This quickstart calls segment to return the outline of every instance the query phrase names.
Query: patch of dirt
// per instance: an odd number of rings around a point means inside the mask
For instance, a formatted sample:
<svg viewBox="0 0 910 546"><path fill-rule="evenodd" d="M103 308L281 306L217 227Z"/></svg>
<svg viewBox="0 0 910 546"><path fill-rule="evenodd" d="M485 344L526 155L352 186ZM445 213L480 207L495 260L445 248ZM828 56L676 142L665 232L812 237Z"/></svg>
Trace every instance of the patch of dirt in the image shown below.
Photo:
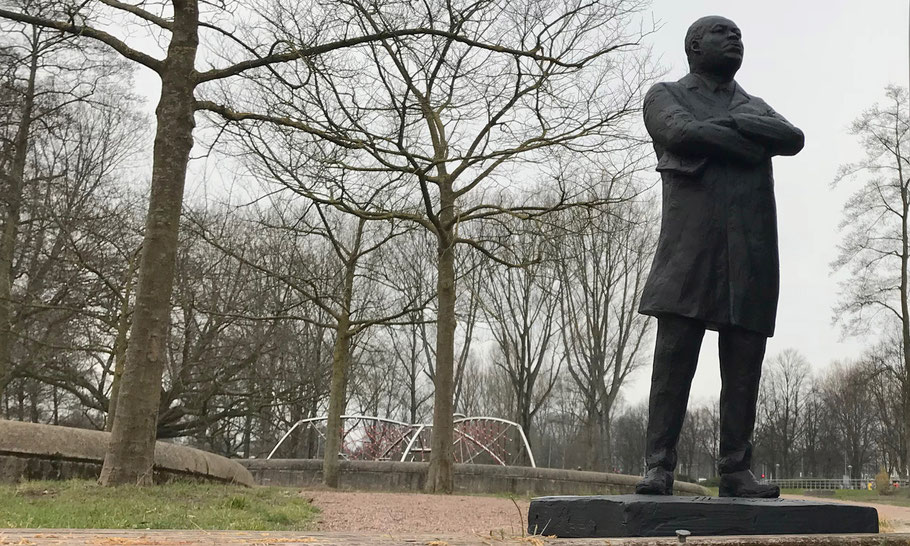
<svg viewBox="0 0 910 546"><path fill-rule="evenodd" d="M371 532L385 534L402 534L413 535L428 534L447 535L454 534L501 538L522 536L526 526L529 501L494 497L339 491L305 490L300 493L322 511L318 526L319 531Z"/></svg>
<svg viewBox="0 0 910 546"><path fill-rule="evenodd" d="M361 532L388 535L465 535L501 539L521 537L525 531L529 501L525 500L480 496L439 495L320 490L303 490L300 494L321 510L317 529L328 532ZM910 507L873 503L858 503L834 499L792 495L782 495L790 499L869 505L877 509L882 523L882 532L895 533L910 533Z"/></svg>
<svg viewBox="0 0 910 546"><path fill-rule="evenodd" d="M819 502L828 502L848 504L861 504L874 507L878 511L879 519L881 523L881 532L894 533L906 533L910 532L910 507L899 506L881 503L872 503L853 501L849 501L825 497L820 497L793 495L788 495L784 494L783 498L799 500L807 500Z"/></svg>

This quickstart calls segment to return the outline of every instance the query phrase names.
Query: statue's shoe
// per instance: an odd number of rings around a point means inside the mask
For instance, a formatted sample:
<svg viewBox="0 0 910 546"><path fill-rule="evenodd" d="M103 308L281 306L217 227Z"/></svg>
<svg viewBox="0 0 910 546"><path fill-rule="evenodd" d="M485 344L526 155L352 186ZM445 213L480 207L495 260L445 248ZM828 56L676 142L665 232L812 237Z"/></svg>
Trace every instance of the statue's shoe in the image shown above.
<svg viewBox="0 0 910 546"><path fill-rule="evenodd" d="M780 490L778 486L769 484L763 484L758 482L750 470L745 470L721 475L719 490L719 497L765 498L778 498L780 495Z"/></svg>
<svg viewBox="0 0 910 546"><path fill-rule="evenodd" d="M635 490L636 494L655 495L672 495L674 478L672 472L659 467L648 469L644 478L636 484Z"/></svg>

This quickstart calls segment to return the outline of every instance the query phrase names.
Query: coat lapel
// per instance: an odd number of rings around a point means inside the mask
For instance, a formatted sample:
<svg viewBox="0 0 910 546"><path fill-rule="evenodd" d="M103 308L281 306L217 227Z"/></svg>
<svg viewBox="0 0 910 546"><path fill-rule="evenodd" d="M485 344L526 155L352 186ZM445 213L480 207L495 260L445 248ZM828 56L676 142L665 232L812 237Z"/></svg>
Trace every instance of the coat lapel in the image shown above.
<svg viewBox="0 0 910 546"><path fill-rule="evenodd" d="M692 105L697 108L696 116L700 118L704 118L721 115L731 108L725 98L714 93L702 79L694 74L690 73L678 81L691 92L696 104Z"/></svg>
<svg viewBox="0 0 910 546"><path fill-rule="evenodd" d="M748 104L753 98L745 92L737 82L735 84L734 94L729 107L731 111L745 104Z"/></svg>
<svg viewBox="0 0 910 546"><path fill-rule="evenodd" d="M713 105L716 101L716 99L713 95L707 88L703 80L694 74L690 73L678 81L688 89L695 92L701 99Z"/></svg>
<svg viewBox="0 0 910 546"><path fill-rule="evenodd" d="M721 103L706 85L702 79L691 73L677 81L691 91L694 91L698 98L707 106L711 108L724 107ZM729 104L725 108L731 111L752 101L752 97L737 83L734 80L734 89L733 96Z"/></svg>

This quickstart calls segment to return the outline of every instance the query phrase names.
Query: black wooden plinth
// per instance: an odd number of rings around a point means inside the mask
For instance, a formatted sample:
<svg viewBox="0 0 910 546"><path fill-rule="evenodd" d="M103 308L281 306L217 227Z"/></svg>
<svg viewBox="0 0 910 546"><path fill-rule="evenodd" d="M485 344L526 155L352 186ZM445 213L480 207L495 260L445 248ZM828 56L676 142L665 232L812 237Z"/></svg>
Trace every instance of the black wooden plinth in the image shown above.
<svg viewBox="0 0 910 546"><path fill-rule="evenodd" d="M614 495L609 496L570 496L544 497L533 499L528 513L529 533L565 538L674 536L677 530L688 530L693 537L717 535L878 533L878 513L873 507L799 500L633 495Z"/></svg>

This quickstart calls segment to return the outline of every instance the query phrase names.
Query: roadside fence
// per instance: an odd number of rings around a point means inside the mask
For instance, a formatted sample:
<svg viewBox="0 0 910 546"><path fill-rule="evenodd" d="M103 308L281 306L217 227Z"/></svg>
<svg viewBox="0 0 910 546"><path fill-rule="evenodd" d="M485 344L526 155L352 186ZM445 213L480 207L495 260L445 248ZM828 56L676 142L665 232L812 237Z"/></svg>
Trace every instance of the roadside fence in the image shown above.
<svg viewBox="0 0 910 546"><path fill-rule="evenodd" d="M763 482L777 485L783 489L829 490L842 489L875 489L875 483L874 479L815 478L795 478L791 479L771 479L762 480ZM892 482L892 487L903 488L910 486L907 479L894 479Z"/></svg>

